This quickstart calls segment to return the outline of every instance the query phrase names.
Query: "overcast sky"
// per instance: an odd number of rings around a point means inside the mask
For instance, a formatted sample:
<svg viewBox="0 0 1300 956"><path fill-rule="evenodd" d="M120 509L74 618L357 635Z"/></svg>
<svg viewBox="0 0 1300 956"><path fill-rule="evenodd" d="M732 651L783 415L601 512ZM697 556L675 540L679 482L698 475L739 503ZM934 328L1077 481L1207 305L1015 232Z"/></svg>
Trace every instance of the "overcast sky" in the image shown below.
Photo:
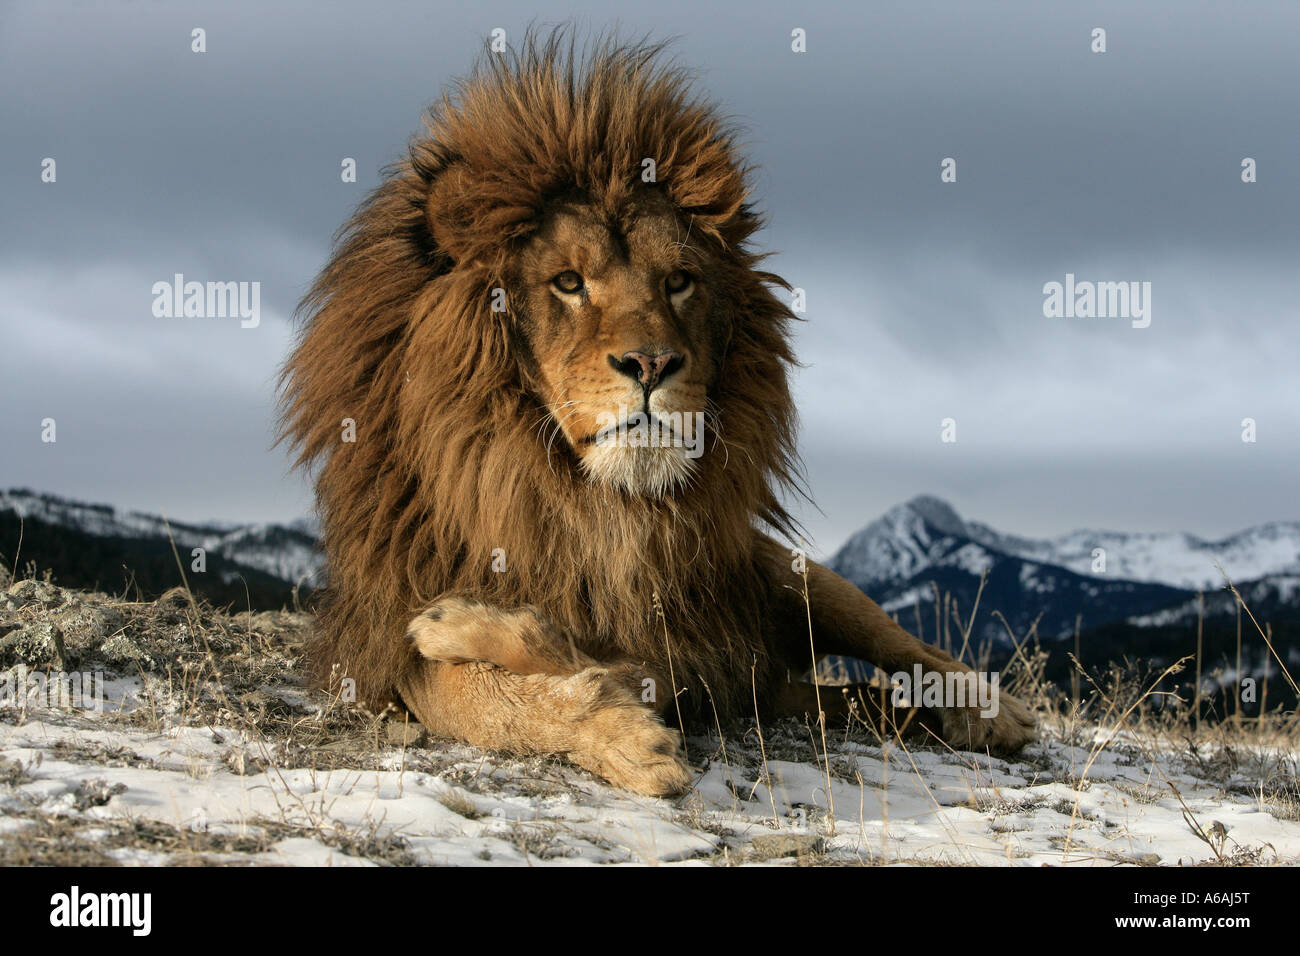
<svg viewBox="0 0 1300 956"><path fill-rule="evenodd" d="M926 491L1005 531L1041 535L1089 526L1220 535L1271 519L1298 519L1300 206L1300 3L1126 3L702 3L662 0L628 7L618 21L625 35L677 36L677 59L699 70L704 88L747 128L774 269L807 292L807 322L798 329L801 448L820 511L801 509L821 553L895 503ZM607 3L12 3L0 1L0 482L191 519L284 520L309 511L311 491L272 444L275 374L291 342L293 308L328 255L330 236L420 125L422 108L470 65L493 27L516 39L531 19L611 27ZM155 318L151 286L178 273L190 279L261 282L261 325L244 330L237 320ZM1150 327L1121 318L1045 318L1043 286L1071 273L1081 280L1151 282ZM357 158L358 182L340 182L341 158ZM206 29L207 53L190 52L192 28ZM807 31L807 53L791 52L791 29ZM940 182L943 158L956 159L957 182ZM41 443L43 418L57 420L57 442ZM1242 158L1256 160L1258 182L1242 183ZM942 419L955 419L957 442L941 442ZM44 158L56 159L57 182L41 182ZM1257 442L1240 440L1245 417L1257 421ZM1106 53L1092 53L1094 27L1106 29Z"/></svg>

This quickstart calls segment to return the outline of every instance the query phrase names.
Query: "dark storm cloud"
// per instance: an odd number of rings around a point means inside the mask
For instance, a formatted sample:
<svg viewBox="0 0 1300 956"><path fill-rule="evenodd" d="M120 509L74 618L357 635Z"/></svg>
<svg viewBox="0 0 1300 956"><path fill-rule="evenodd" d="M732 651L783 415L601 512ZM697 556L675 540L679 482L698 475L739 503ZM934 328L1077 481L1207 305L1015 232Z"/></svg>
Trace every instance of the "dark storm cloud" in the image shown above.
<svg viewBox="0 0 1300 956"><path fill-rule="evenodd" d="M808 323L798 329L804 457L823 515L804 509L817 544L826 550L891 503L923 490L945 494L962 510L1017 532L1051 532L1085 524L1222 533L1259 520L1293 517L1299 426L1296 319L1300 69L1293 51L1300 10L1291 4L911 4L890 10L855 4L701 4L668 2L620 12L623 35L677 36L676 56L702 72L703 87L746 127L775 268L808 292ZM6 354L1 481L189 517L286 518L307 508L308 493L271 450L274 373L290 343L292 310L327 254L329 237L419 125L421 109L472 62L487 31L575 17L591 29L614 26L600 4L491 4L469 11L448 4L304 5L122 3L0 6L0 219L0 322ZM240 330L237 321L154 318L150 286L180 271L190 278L262 282L262 325ZM1136 330L1120 319L1044 319L1042 285L1065 277L1152 282L1152 327ZM58 445L39 443L39 420L58 419ZM1245 416L1260 421L1257 446L1238 440ZM339 182L342 157L357 158L359 183ZM1258 160L1259 183L1240 182L1242 157ZM208 53L190 53L190 29L206 28ZM790 53L791 28L807 29L808 53ZM57 158L58 183L40 183L39 162ZM956 418L958 443L939 443L939 422ZM939 183L942 158L957 159L957 183ZM1105 27L1109 51L1090 53L1089 32Z"/></svg>

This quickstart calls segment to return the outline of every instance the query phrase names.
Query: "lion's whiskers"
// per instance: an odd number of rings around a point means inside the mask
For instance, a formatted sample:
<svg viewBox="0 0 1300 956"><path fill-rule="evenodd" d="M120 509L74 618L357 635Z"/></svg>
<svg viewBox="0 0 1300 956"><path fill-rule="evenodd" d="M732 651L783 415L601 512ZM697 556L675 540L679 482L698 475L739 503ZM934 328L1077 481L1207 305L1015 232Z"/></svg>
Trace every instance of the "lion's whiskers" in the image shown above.
<svg viewBox="0 0 1300 956"><path fill-rule="evenodd" d="M551 449L556 438L560 433L564 424L570 419L576 415L580 409L574 409L562 418L555 421L555 426L552 430L546 446L546 450L548 467L554 474L554 469L551 460ZM577 401L564 404L568 405L577 405Z"/></svg>

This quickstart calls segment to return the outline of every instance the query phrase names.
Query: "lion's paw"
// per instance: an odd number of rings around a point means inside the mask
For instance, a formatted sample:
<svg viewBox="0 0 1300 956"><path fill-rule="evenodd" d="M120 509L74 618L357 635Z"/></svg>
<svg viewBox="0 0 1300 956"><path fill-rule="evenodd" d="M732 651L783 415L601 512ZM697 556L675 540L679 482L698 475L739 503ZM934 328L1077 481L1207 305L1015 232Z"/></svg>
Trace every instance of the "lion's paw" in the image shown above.
<svg viewBox="0 0 1300 956"><path fill-rule="evenodd" d="M666 796L681 793L689 787L694 775L682 753L680 733L666 726L656 714L632 695L607 668L588 668L575 678L595 686L595 700L577 729L579 745L567 755L576 764L602 777L615 786L650 796Z"/></svg>
<svg viewBox="0 0 1300 956"><path fill-rule="evenodd" d="M491 647L487 642L486 617L489 609L480 604L458 598L446 598L426 609L409 623L405 638L422 657L431 660L459 663L477 660L489 660L488 653Z"/></svg>
<svg viewBox="0 0 1300 956"><path fill-rule="evenodd" d="M1037 738L1037 721L1024 703L1007 693L998 692L996 714L989 717L982 716L980 707L957 707L940 709L943 739L950 745L959 749L1009 754L1017 752Z"/></svg>

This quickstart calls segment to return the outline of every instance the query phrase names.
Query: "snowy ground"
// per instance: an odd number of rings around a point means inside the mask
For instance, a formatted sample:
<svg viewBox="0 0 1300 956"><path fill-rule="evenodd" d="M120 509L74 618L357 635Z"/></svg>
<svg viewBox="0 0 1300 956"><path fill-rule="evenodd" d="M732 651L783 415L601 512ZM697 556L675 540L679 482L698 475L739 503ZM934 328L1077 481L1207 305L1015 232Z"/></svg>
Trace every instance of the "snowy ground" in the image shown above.
<svg viewBox="0 0 1300 956"><path fill-rule="evenodd" d="M0 863L124 864L215 863L318 865L452 864L575 865L579 864L912 863L1088 866L1300 863L1300 817L1294 748L1250 739L1213 744L1056 725L1014 762L930 748L882 747L861 731L830 738L831 813L819 736L792 720L769 727L689 740L689 755L702 772L690 794L668 801L620 793L558 759L517 759L425 737L420 729L357 714L304 692L295 670L306 614L223 615L197 610L175 592L156 604L134 604L28 581L14 585L0 605L0 681L19 664L101 669L109 676L103 713L41 707L26 699L0 703Z"/></svg>

